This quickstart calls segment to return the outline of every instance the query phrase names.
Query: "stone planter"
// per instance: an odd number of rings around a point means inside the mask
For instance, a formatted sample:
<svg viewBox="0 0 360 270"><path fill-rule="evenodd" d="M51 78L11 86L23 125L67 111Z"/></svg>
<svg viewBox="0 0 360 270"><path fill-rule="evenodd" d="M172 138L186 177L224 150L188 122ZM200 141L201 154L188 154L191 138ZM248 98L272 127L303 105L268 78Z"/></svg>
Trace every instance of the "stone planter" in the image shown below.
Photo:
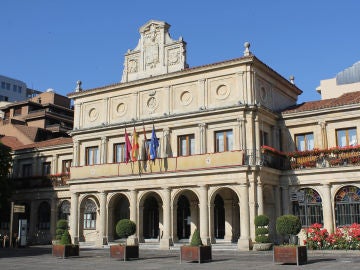
<svg viewBox="0 0 360 270"><path fill-rule="evenodd" d="M308 263L307 262L307 247L305 246L292 246L288 245L290 246L274 246L274 248L273 259L274 263L284 263L295 264L299 265Z"/></svg>
<svg viewBox="0 0 360 270"><path fill-rule="evenodd" d="M183 260L192 262L197 261L198 263L207 262L212 260L212 251L211 246L181 246L180 249L180 264Z"/></svg>
<svg viewBox="0 0 360 270"><path fill-rule="evenodd" d="M272 243L254 243L253 246L253 250L260 251L266 251L271 249L272 247Z"/></svg>
<svg viewBox="0 0 360 270"><path fill-rule="evenodd" d="M126 261L127 260L131 259L135 259L139 258L139 246L137 245L131 245L133 246L127 245L111 245L110 248L110 257Z"/></svg>
<svg viewBox="0 0 360 270"><path fill-rule="evenodd" d="M79 256L79 245L67 245L55 244L53 245L52 246L52 254L53 256L65 258L73 256Z"/></svg>

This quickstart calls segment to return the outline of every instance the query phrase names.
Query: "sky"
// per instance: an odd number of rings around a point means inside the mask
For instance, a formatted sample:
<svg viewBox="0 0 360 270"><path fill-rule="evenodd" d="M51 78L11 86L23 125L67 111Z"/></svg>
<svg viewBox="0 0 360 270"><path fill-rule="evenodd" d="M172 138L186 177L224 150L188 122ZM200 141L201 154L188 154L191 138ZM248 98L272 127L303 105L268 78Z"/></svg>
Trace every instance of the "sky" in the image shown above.
<svg viewBox="0 0 360 270"><path fill-rule="evenodd" d="M335 77L337 73L351 66L360 60L360 43L359 26L360 0L331 1L327 0L246 0L191 0L174 1L168 0L50 0L0 0L0 74L25 82L29 88L44 91L50 88L63 95L73 92L76 87L76 81L81 80L83 89L95 88L120 82L123 69L124 55L128 49L134 49L140 37L139 28L150 20L164 21L171 25L170 34L173 39L178 39L181 35L187 43L187 63L192 67L223 61L243 56L245 42L251 42L250 50L259 59L287 79L293 74L295 83L303 92L298 102L317 100L321 98L316 89L321 80Z"/></svg>

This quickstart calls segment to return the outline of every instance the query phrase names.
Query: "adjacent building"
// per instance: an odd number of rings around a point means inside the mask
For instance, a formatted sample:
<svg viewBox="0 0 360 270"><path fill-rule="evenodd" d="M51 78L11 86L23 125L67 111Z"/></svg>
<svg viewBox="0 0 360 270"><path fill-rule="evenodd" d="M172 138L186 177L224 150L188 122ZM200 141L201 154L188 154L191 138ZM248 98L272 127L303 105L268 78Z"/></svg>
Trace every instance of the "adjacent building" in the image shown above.
<svg viewBox="0 0 360 270"><path fill-rule="evenodd" d="M291 81L287 80L252 54L249 43L245 43L243 55L239 58L197 67L188 67L186 60L186 44L183 39L173 40L169 34L170 25L164 22L151 20L140 28L140 38L137 46L125 54L123 77L120 83L84 90L79 81L76 90L68 95L74 102L74 126L70 132L71 138L59 138L14 148L14 175L18 189L14 196L15 203L26 205L26 212L22 217L29 220L29 240L36 242L49 241L54 236L56 221L61 218L69 219L71 236L75 242L91 243L100 246L116 240L115 225L119 219L129 218L137 223L137 233L131 238L135 242L157 242L160 248L167 249L175 243L188 241L193 231L198 227L204 244L223 242L236 244L239 250L250 250L255 235L254 218L260 214L269 215L272 241L280 241L275 232L275 218L288 212L300 216L304 227L319 221L331 232L337 227L360 221L360 185L358 136L360 96L359 92L347 93L335 98L297 104L298 96L303 92Z"/></svg>

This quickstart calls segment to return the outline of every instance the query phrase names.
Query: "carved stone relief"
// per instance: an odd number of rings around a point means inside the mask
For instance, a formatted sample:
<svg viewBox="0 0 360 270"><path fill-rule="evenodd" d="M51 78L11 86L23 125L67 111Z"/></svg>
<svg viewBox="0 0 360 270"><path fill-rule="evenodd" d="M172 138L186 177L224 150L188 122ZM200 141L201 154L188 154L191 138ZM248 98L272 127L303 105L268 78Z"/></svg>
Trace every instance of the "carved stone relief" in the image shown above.
<svg viewBox="0 0 360 270"><path fill-rule="evenodd" d="M216 90L216 98L218 99L222 99L222 100L227 98L228 97L230 93L230 89L227 85L223 84L222 84L218 86Z"/></svg>
<svg viewBox="0 0 360 270"><path fill-rule="evenodd" d="M127 107L125 103L122 102L120 103L116 106L116 114L119 116L121 116L125 114L127 110Z"/></svg>
<svg viewBox="0 0 360 270"><path fill-rule="evenodd" d="M159 62L159 30L153 23L150 27L149 31L148 31L144 33L145 39L145 44L144 48L145 56L145 65L146 69L152 69L156 67Z"/></svg>
<svg viewBox="0 0 360 270"><path fill-rule="evenodd" d="M99 115L99 111L95 108L91 108L89 111L88 116L89 116L89 120L92 122L98 119Z"/></svg>
<svg viewBox="0 0 360 270"><path fill-rule="evenodd" d="M168 51L168 64L169 66L174 65L179 63L180 57L180 51L177 47L176 49L172 49Z"/></svg>
<svg viewBox="0 0 360 270"><path fill-rule="evenodd" d="M180 96L180 100L181 104L186 106L190 104L193 98L192 93L188 91L184 91Z"/></svg>

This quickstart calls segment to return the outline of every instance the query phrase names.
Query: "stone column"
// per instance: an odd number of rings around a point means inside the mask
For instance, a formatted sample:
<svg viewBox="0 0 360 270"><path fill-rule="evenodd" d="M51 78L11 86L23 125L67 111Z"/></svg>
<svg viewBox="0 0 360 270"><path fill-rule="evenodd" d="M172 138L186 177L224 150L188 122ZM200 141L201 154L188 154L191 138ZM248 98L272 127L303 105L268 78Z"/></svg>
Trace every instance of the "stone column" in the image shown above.
<svg viewBox="0 0 360 270"><path fill-rule="evenodd" d="M214 210L215 204L213 203L209 205L209 221L210 229L209 227L210 235L210 240L212 244L216 243L215 233L214 218Z"/></svg>
<svg viewBox="0 0 360 270"><path fill-rule="evenodd" d="M257 203L258 207L257 211L257 215L261 215L264 214L264 210L263 195L263 188L262 183L258 182L257 185Z"/></svg>
<svg viewBox="0 0 360 270"><path fill-rule="evenodd" d="M74 129L76 129L80 128L80 117L81 105L76 102L76 99L74 102Z"/></svg>
<svg viewBox="0 0 360 270"><path fill-rule="evenodd" d="M254 121L255 129L255 142L254 144L256 156L256 165L260 165L261 157L261 152L260 134L259 116L256 113Z"/></svg>
<svg viewBox="0 0 360 270"><path fill-rule="evenodd" d="M57 200L54 196L52 199L51 197L51 211L50 228L50 232L52 239L55 239L56 230L57 214Z"/></svg>
<svg viewBox="0 0 360 270"><path fill-rule="evenodd" d="M282 199L282 214L289 214L289 188L286 186L281 186L282 190L282 195L281 193Z"/></svg>
<svg viewBox="0 0 360 270"><path fill-rule="evenodd" d="M73 162L72 162L75 167L80 165L79 162L79 142L78 140L74 140L73 153Z"/></svg>
<svg viewBox="0 0 360 270"><path fill-rule="evenodd" d="M132 220L136 225L136 233L133 235L128 237L127 242L130 245L137 245L139 241L138 242L138 237L140 224L138 224L137 212L137 198L138 192L136 189L132 189L131 191L130 189L130 220Z"/></svg>
<svg viewBox="0 0 360 270"><path fill-rule="evenodd" d="M100 160L100 164L106 164L107 162L107 138L108 137L104 136L102 137L101 138L101 143Z"/></svg>
<svg viewBox="0 0 360 270"><path fill-rule="evenodd" d="M199 154L205 154L206 152L206 125L205 123L201 123L197 126L199 126L200 136L199 140L200 140L199 146L200 144Z"/></svg>
<svg viewBox="0 0 360 270"><path fill-rule="evenodd" d="M172 155L171 151L170 136L170 129L168 128L164 128L163 131L163 137L162 146L163 144L161 156L163 158L171 157Z"/></svg>
<svg viewBox="0 0 360 270"><path fill-rule="evenodd" d="M106 208L107 200L107 193L103 191L101 191L100 194L100 228L99 237L100 245L106 245L107 243L107 236L106 231L107 233L106 222L107 215L106 211L107 207Z"/></svg>
<svg viewBox="0 0 360 270"><path fill-rule="evenodd" d="M225 233L224 240L229 241L233 240L232 239L233 232L232 228L233 224L232 219L233 213L233 200L231 199L227 199L229 200L224 200L225 219Z"/></svg>
<svg viewBox="0 0 360 270"><path fill-rule="evenodd" d="M75 244L78 244L79 242L79 228L78 213L79 205L78 207L79 199L79 193L75 192L72 192L71 195L71 210L70 215L71 221L70 228L71 232L70 233L73 239L72 238L72 242Z"/></svg>
<svg viewBox="0 0 360 270"><path fill-rule="evenodd" d="M324 121L320 122L320 120L318 124L320 125L321 131L321 145L323 149L327 149L328 147L327 133L326 128L326 122Z"/></svg>
<svg viewBox="0 0 360 270"><path fill-rule="evenodd" d="M166 250L170 249L170 246L172 243L170 232L171 222L171 192L169 188L164 188L163 191L163 233L162 237L160 241L160 249L162 249Z"/></svg>
<svg viewBox="0 0 360 270"><path fill-rule="evenodd" d="M190 215L191 219L190 232L190 239L188 240L191 240L191 237L195 230L195 229L201 227L199 226L200 222L198 216L199 218L199 203L196 201L191 201L190 206Z"/></svg>
<svg viewBox="0 0 360 270"><path fill-rule="evenodd" d="M53 154L52 158L51 169L51 174L57 174L58 170L58 156L57 154ZM62 172L60 168L59 173Z"/></svg>
<svg viewBox="0 0 360 270"><path fill-rule="evenodd" d="M239 202L240 210L240 237L238 241L238 249L241 250L249 250L250 246L250 226L249 222L250 220L249 203L248 184L246 183L241 183L240 185L239 183L240 189L240 204Z"/></svg>
<svg viewBox="0 0 360 270"><path fill-rule="evenodd" d="M206 107L207 105L207 92L205 88L205 79L202 79L198 80L198 89L200 94L199 97L199 105L202 107Z"/></svg>
<svg viewBox="0 0 360 270"><path fill-rule="evenodd" d="M326 183L322 185L323 193L324 194L322 202L323 206L323 210L324 226L328 231L329 233L333 233L334 231L333 214L332 200L331 191L331 185L328 183Z"/></svg>
<svg viewBox="0 0 360 270"><path fill-rule="evenodd" d="M275 202L275 216L277 217L281 215L282 215L281 208L280 190L279 186L275 186L274 192Z"/></svg>
<svg viewBox="0 0 360 270"><path fill-rule="evenodd" d="M244 117L239 117L241 118L237 118L238 125L239 129L239 149L242 150L246 150L246 134L245 121Z"/></svg>
<svg viewBox="0 0 360 270"><path fill-rule="evenodd" d="M210 243L209 233L208 206L208 189L207 185L203 185L201 186L200 187L200 231L200 236L204 245L209 245Z"/></svg>

